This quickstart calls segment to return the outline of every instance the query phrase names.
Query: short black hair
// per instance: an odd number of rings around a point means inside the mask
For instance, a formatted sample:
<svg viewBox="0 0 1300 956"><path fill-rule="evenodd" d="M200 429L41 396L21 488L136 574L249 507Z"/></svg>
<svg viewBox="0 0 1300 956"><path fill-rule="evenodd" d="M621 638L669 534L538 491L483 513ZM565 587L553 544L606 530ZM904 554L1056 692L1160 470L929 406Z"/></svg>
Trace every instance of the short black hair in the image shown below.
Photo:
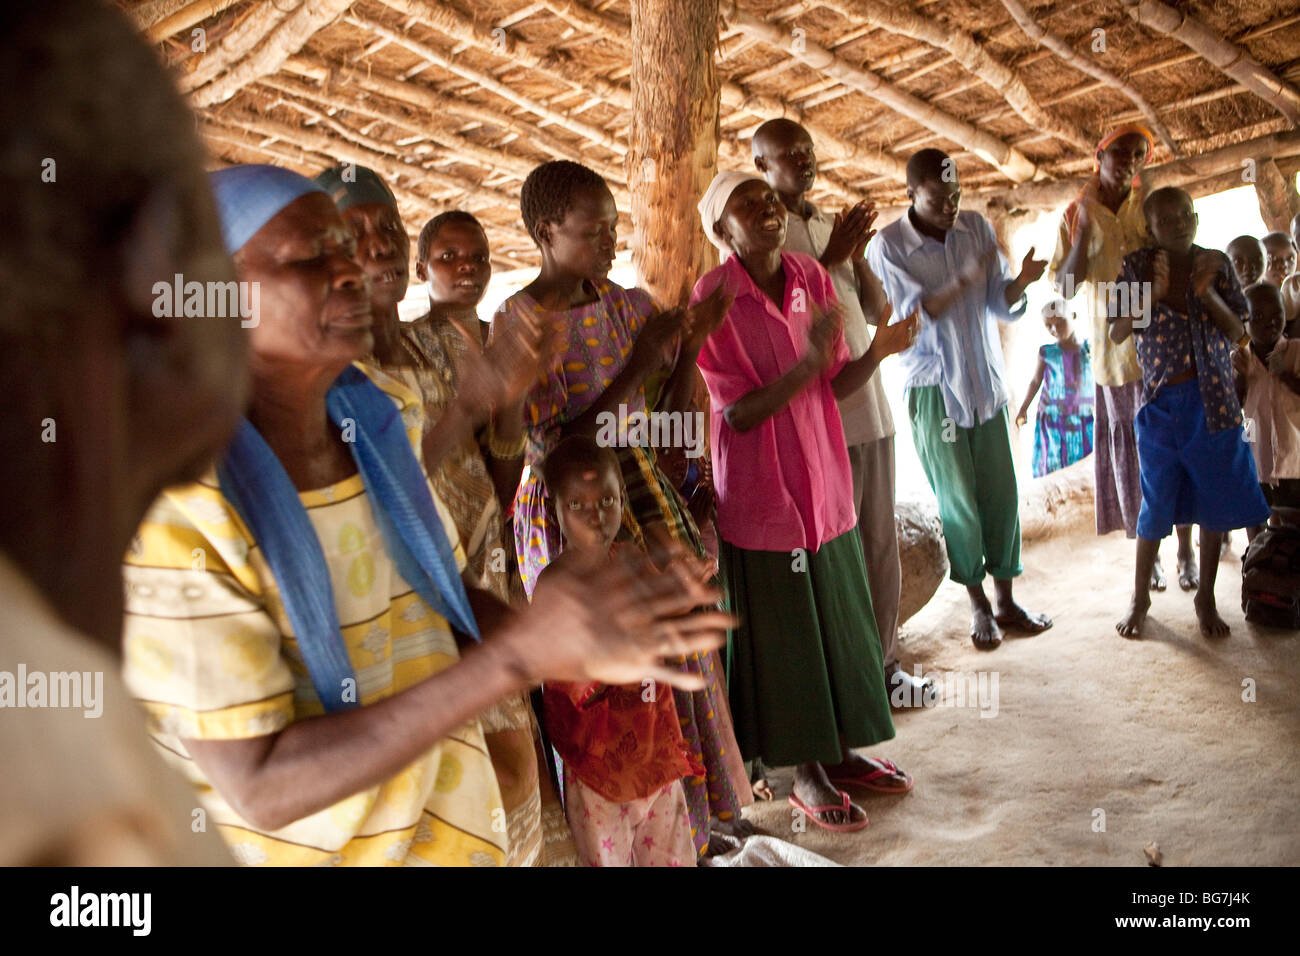
<svg viewBox="0 0 1300 956"><path fill-rule="evenodd" d="M1143 201L1143 213L1145 218L1150 219L1152 210L1155 205L1166 200L1185 199L1190 203L1192 202L1190 195L1186 190L1176 186L1166 186L1152 190Z"/></svg>
<svg viewBox="0 0 1300 956"><path fill-rule="evenodd" d="M755 131L751 140L751 152L754 159L762 154L759 142L771 136L783 135L792 136L800 133L812 139L806 128L796 121L787 117L780 117L764 121Z"/></svg>
<svg viewBox="0 0 1300 956"><path fill-rule="evenodd" d="M1263 245L1271 242L1276 243L1284 243L1295 249L1295 243L1293 239L1288 233L1281 231L1273 231L1264 236L1260 243Z"/></svg>
<svg viewBox="0 0 1300 956"><path fill-rule="evenodd" d="M1254 317L1254 299L1261 296L1266 296L1271 299L1275 299L1279 305L1284 307L1281 291L1279 287L1269 282L1262 280L1254 283L1244 289L1243 293L1250 310L1250 317L1248 321Z"/></svg>
<svg viewBox="0 0 1300 956"><path fill-rule="evenodd" d="M540 245L536 228L543 221L561 222L574 205L576 196L582 189L609 190L602 177L593 170L579 163L567 160L556 160L539 165L528 174L521 188L521 211L525 226L530 236Z"/></svg>
<svg viewBox="0 0 1300 956"><path fill-rule="evenodd" d="M595 468L608 468L621 480L621 471L617 457L611 448L601 445L593 437L582 435L572 435L559 442L544 459L538 469L543 482L552 498L556 496L561 485L578 472Z"/></svg>
<svg viewBox="0 0 1300 956"><path fill-rule="evenodd" d="M952 160L946 153L936 148L927 148L919 151L911 156L906 165L906 183L908 187L916 187L927 181L943 181L943 173Z"/></svg>
<svg viewBox="0 0 1300 956"><path fill-rule="evenodd" d="M483 230L482 225L478 219L469 212L459 209L455 209L446 211L434 216L425 224L420 233L417 241L416 258L416 263L426 263L430 247L444 225L453 222L471 224Z"/></svg>

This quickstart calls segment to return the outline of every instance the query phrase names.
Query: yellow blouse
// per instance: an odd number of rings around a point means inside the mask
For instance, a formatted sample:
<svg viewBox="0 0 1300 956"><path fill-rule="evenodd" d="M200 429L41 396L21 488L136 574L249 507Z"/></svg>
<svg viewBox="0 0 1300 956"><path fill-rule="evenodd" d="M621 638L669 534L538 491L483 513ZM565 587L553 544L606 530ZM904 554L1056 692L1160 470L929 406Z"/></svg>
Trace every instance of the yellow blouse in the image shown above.
<svg viewBox="0 0 1300 956"><path fill-rule="evenodd" d="M459 728L391 779L270 833L243 821L187 754L181 739L239 739L274 734L290 724L324 712L295 641L272 574L251 534L220 491L214 470L196 483L167 490L148 513L126 559L125 679L146 710L152 737L167 759L186 773L238 862L251 865L500 865L506 850L505 818L500 793L477 719ZM460 658L451 629L404 581L389 558L359 473L326 488L299 493L327 561L343 638L357 678L359 702L365 706L402 691L454 664ZM401 385L364 365L363 369L398 405L418 458L423 420L417 399ZM435 494L434 499L462 570L466 562L452 520Z"/></svg>
<svg viewBox="0 0 1300 956"><path fill-rule="evenodd" d="M1133 337L1115 344L1108 335L1108 294L1104 284L1115 282L1120 274L1123 257L1148 243L1149 236L1143 212L1140 190L1133 188L1117 211L1113 212L1098 199L1096 183L1092 181L1074 203L1086 203L1090 224L1087 244L1088 270L1079 288L1083 296L1083 306L1078 315L1089 331L1094 377L1097 384L1110 387L1142 381ZM1058 228L1057 245L1048 270L1050 280L1054 282L1072 247L1068 210Z"/></svg>

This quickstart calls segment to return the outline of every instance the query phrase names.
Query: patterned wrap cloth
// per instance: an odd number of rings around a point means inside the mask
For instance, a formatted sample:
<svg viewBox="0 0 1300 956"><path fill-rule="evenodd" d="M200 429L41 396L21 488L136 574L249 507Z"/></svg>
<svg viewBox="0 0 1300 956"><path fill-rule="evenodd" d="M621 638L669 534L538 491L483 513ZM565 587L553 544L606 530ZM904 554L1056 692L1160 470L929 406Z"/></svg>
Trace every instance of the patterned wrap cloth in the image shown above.
<svg viewBox="0 0 1300 956"><path fill-rule="evenodd" d="M563 427L588 409L626 365L637 336L657 308L648 294L603 280L594 285L595 302L556 313L546 311L524 291L509 298L500 308L492 329L532 313L541 324L562 321L565 332L558 354L525 400L524 419L527 431L526 461L530 470L515 499L515 541L524 586L531 595L538 573L563 549L559 529L549 512L545 488L533 467L561 440ZM713 819L727 821L737 816L743 803L734 780L744 780L730 719L718 654L691 655L678 665L684 670L705 676L706 688L695 692L673 691L682 732L695 761L707 768L704 774L683 779L697 852L705 853ZM705 553L698 528L675 486L659 469L654 448L634 446L615 449L627 494L623 526L642 543L646 524L663 523L673 538L700 554ZM644 385L628 398L626 415L648 411ZM747 785L742 792L752 800Z"/></svg>

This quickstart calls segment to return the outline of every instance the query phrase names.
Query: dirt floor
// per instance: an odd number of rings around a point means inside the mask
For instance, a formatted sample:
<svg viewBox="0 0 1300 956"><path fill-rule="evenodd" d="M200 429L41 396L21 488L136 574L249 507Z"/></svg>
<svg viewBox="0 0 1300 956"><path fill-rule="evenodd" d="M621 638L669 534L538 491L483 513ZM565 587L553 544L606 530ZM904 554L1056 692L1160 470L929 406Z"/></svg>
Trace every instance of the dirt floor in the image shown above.
<svg viewBox="0 0 1300 956"><path fill-rule="evenodd" d="M1177 588L1155 595L1142 641L1124 640L1113 630L1130 597L1134 545L1118 534L1100 538L1084 533L1027 546L1016 595L1028 608L1053 615L1056 627L1036 637L1009 638L994 652L977 652L968 637L968 607L964 589L946 580L930 604L903 627L902 665L939 676L986 674L983 699L896 714L897 738L865 752L889 757L915 777L915 788L905 796L855 795L872 822L859 834L832 834L809 824L798 833L789 804L790 768L775 770L770 778L778 798L745 811L762 830L846 865L1145 865L1144 845L1157 843L1165 865L1300 865L1300 635L1248 625L1240 610L1240 556L1246 537L1239 531L1220 566L1216 600L1233 633L1214 643L1199 636L1190 595ZM1167 571L1173 572L1174 541L1161 548ZM955 681L942 683L956 703Z"/></svg>

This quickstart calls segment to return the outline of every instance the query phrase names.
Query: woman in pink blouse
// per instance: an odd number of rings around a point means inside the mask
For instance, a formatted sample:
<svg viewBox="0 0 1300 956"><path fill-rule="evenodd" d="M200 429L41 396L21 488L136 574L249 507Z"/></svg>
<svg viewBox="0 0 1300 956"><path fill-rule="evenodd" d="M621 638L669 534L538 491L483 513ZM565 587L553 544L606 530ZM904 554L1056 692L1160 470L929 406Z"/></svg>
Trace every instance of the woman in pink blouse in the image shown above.
<svg viewBox="0 0 1300 956"><path fill-rule="evenodd" d="M864 561L857 534L849 464L836 398L861 387L885 357L911 344L916 318L881 327L868 352L850 362L830 276L811 256L783 251L785 212L775 193L761 179L726 171L715 178L699 205L705 233L721 251L725 262L698 280L692 301L704 299L722 284L735 303L701 349L698 364L710 392L720 557L734 611L741 621L729 644L728 678L737 738L745 759L796 767L790 803L826 829L849 831L867 826L866 813L839 787L850 785L891 792L910 790L912 779L888 761L863 758L849 748L869 746L894 736Z"/></svg>

